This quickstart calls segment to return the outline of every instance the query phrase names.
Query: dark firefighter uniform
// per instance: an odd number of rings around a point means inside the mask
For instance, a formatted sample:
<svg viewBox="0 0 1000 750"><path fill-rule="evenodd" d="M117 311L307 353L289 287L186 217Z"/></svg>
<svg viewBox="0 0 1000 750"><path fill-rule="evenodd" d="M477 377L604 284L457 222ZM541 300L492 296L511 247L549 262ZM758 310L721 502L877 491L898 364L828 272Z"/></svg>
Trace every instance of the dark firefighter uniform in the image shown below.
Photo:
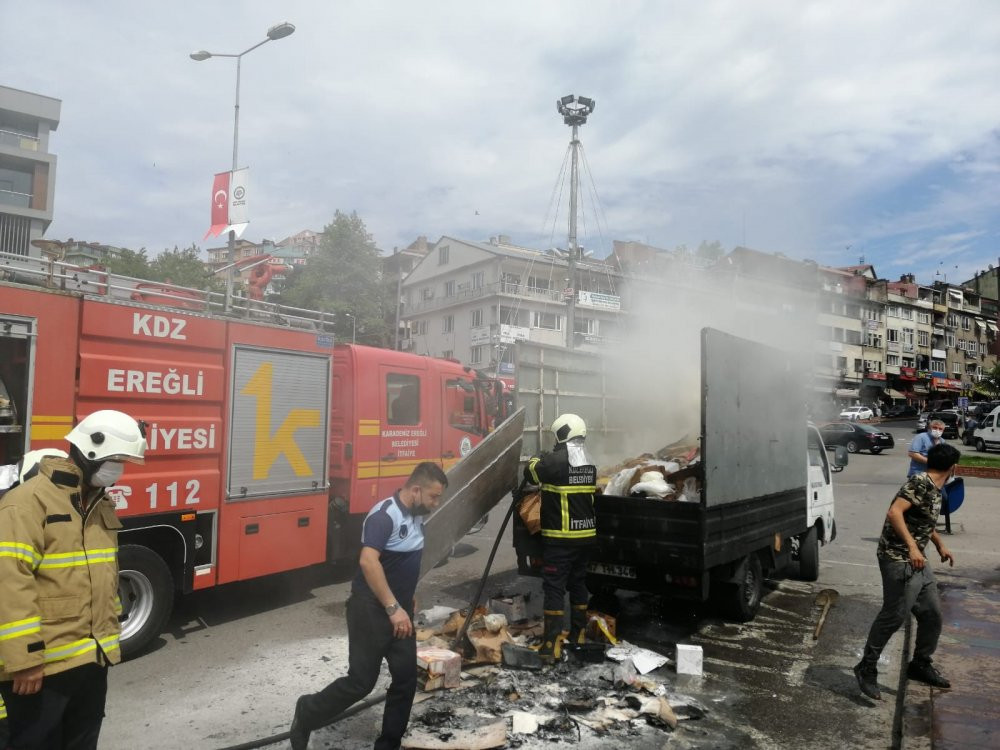
<svg viewBox="0 0 1000 750"><path fill-rule="evenodd" d="M525 482L539 487L541 492L540 533L543 543L543 565L542 569L545 623L545 635L540 655L547 660L560 657L560 640L564 619L564 595L569 591L571 607L571 624L570 643L582 642L589 594L586 585L587 565L593 550L596 534L596 519L594 509L594 494L596 490L597 468L590 464L571 466L566 443L559 443L554 449L530 460L524 471Z"/></svg>

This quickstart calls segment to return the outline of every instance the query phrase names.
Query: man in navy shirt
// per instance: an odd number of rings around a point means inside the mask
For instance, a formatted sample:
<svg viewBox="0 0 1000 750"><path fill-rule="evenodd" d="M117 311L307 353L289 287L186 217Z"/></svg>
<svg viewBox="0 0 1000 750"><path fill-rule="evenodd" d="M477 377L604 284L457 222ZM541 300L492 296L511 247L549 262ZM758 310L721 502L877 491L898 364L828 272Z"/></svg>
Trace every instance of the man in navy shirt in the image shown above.
<svg viewBox="0 0 1000 750"><path fill-rule="evenodd" d="M359 573L354 578L346 610L349 641L349 672L317 693L304 695L297 700L290 732L292 750L306 750L311 731L323 726L374 689L384 658L392 678L384 708L382 730L374 745L375 750L397 750L407 726L417 683L415 634L412 622L414 595L419 576L423 546L423 517L437 508L447 483L446 475L436 463L423 462L415 468L403 488L374 506L364 521Z"/></svg>

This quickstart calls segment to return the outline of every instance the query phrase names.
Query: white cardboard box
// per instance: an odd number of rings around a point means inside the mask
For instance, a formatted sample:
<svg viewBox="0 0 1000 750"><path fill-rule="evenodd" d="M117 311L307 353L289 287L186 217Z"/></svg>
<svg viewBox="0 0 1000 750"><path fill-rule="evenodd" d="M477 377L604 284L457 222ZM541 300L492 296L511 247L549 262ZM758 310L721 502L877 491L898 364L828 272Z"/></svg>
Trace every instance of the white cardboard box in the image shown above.
<svg viewBox="0 0 1000 750"><path fill-rule="evenodd" d="M695 675L699 676L703 674L703 651L701 646L677 644L676 649L676 670L678 674L682 674Z"/></svg>

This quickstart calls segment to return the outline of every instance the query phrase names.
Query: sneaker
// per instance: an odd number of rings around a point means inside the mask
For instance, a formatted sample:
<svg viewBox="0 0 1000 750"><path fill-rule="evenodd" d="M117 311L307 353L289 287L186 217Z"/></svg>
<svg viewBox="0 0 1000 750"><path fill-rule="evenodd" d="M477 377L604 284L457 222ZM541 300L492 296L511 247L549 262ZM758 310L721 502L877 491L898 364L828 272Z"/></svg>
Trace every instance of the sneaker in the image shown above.
<svg viewBox="0 0 1000 750"><path fill-rule="evenodd" d="M300 696L297 700L289 733L289 738L292 750L307 750L311 731L306 729L303 723L302 716L303 702L306 696Z"/></svg>
<svg viewBox="0 0 1000 750"><path fill-rule="evenodd" d="M937 688L946 689L951 687L950 682L942 676L940 672L929 662L919 662L914 660L909 663L907 670L907 678L916 680Z"/></svg>
<svg viewBox="0 0 1000 750"><path fill-rule="evenodd" d="M877 681L877 669L873 666L868 666L862 661L853 668L853 669L859 688L863 694L873 700L881 700L881 695Z"/></svg>

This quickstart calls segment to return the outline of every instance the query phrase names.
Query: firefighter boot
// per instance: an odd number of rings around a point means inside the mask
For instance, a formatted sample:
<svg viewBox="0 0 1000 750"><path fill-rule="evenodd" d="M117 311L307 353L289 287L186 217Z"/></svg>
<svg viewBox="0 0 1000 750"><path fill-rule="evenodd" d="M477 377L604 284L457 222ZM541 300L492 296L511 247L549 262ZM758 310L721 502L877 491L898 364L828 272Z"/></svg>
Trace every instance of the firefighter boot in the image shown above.
<svg viewBox="0 0 1000 750"><path fill-rule="evenodd" d="M587 610L587 604L581 605L573 605L571 610L570 619L570 634L568 643L572 645L579 645L584 643L586 639L586 628L588 623Z"/></svg>
<svg viewBox="0 0 1000 750"><path fill-rule="evenodd" d="M564 638L563 630L564 614L563 610L544 610L544 627L543 642L538 652L543 663L550 664L560 661L562 657L562 642Z"/></svg>

